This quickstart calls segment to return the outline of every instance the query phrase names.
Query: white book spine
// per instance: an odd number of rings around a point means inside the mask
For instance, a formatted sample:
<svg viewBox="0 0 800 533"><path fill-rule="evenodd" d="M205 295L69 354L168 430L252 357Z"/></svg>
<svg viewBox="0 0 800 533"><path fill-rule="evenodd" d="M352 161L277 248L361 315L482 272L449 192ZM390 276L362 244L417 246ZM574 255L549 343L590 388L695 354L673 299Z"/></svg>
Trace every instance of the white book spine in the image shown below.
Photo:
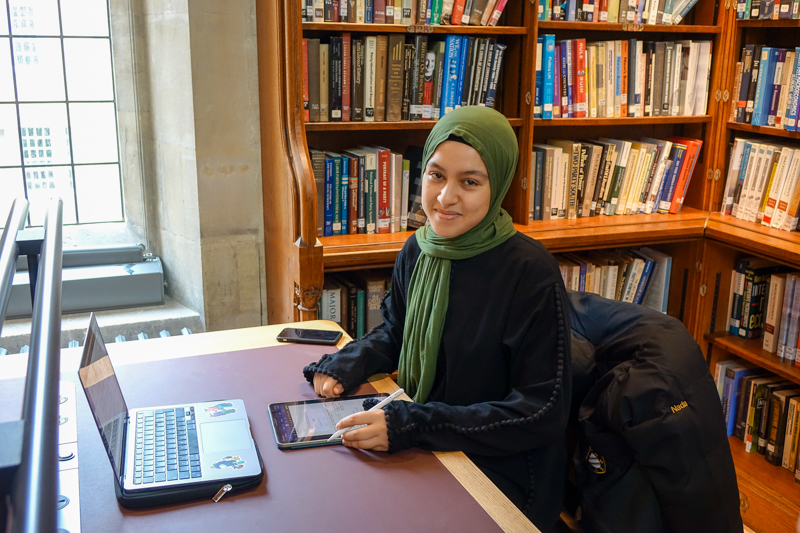
<svg viewBox="0 0 800 533"><path fill-rule="evenodd" d="M762 166L762 170L759 179L754 185L754 191L749 205L748 216L747 220L755 223L763 200L765 189L772 171L774 150L774 146L767 145L764 162Z"/></svg>
<svg viewBox="0 0 800 533"><path fill-rule="evenodd" d="M794 150L783 146L776 171L775 176L768 192L767 201L763 215L760 220L761 225L769 226L781 191L790 165L793 158Z"/></svg>
<svg viewBox="0 0 800 533"><path fill-rule="evenodd" d="M772 218L771 227L780 229L787 217L787 210L795 189L798 185L798 171L800 171L800 149L796 149L786 178L774 213Z"/></svg>
<svg viewBox="0 0 800 533"><path fill-rule="evenodd" d="M376 67L377 41L376 37L366 37L365 42L365 49L364 84L363 88L364 92L364 122L374 122L375 103Z"/></svg>

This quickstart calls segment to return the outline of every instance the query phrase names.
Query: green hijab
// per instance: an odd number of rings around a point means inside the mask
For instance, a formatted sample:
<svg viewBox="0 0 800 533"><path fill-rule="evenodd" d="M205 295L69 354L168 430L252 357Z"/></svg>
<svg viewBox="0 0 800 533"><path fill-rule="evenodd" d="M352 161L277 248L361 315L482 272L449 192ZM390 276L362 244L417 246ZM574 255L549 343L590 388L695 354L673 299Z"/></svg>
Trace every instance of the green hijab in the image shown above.
<svg viewBox="0 0 800 533"><path fill-rule="evenodd" d="M460 137L480 154L488 170L491 192L490 206L487 215L479 224L464 234L454 238L442 238L436 234L431 226L423 226L415 232L421 251L410 280L402 347L398 369L398 383L415 402L425 403L433 385L442 331L449 300L450 271L451 261L470 258L491 249L507 240L516 232L510 216L500 205L509 188L518 160L518 141L506 118L495 110L480 106L468 106L453 110L440 119L432 130L426 142L422 162L423 175L428 161L439 145L453 135Z"/></svg>

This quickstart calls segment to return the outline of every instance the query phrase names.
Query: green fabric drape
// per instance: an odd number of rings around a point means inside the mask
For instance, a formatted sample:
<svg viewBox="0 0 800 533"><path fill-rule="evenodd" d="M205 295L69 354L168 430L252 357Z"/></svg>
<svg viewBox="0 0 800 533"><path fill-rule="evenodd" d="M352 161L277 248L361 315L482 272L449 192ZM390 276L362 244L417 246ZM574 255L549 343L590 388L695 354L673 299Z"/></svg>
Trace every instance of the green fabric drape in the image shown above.
<svg viewBox="0 0 800 533"><path fill-rule="evenodd" d="M510 216L501 206L516 169L518 154L517 138L505 117L494 109L478 106L468 106L453 110L440 119L432 130L426 142L422 162L423 175L427 162L438 146L452 135L458 136L479 152L487 168L491 191L490 207L487 214L479 224L464 234L454 238L443 238L437 235L431 226L423 226L416 231L416 238L421 250L409 284L403 342L398 369L398 383L416 402L425 403L433 385L442 332L449 301L450 261L470 258L503 243L516 232Z"/></svg>

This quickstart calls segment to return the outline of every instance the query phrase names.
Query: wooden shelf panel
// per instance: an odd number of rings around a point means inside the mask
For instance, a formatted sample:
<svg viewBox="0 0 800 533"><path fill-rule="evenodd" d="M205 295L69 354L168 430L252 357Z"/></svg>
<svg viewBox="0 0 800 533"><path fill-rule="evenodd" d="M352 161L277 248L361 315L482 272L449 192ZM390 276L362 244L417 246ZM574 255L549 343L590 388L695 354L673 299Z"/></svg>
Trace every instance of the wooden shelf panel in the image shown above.
<svg viewBox="0 0 800 533"><path fill-rule="evenodd" d="M695 123L706 123L711 122L712 117L708 115L701 116L680 116L658 117L631 117L609 118L565 118L543 119L534 119L534 126L537 127L575 126L580 127L590 126L633 125L649 125Z"/></svg>
<svg viewBox="0 0 800 533"><path fill-rule="evenodd" d="M538 28L549 30L572 30L606 32L651 33L688 33L711 34L720 34L722 28L718 26L694 25L665 25L606 23L584 22L548 21L538 21Z"/></svg>
<svg viewBox="0 0 800 533"><path fill-rule="evenodd" d="M796 139L800 139L800 132L786 130L774 127L764 126L755 126L748 124L733 122L728 122L727 125L729 129L733 130L753 133L774 136Z"/></svg>
<svg viewBox="0 0 800 533"><path fill-rule="evenodd" d="M792 381L800 384L800 367L791 362L781 361L776 355L762 349L763 339L746 340L726 332L717 332L715 333L706 333L703 338L712 344L737 356L752 362L767 370Z"/></svg>
<svg viewBox="0 0 800 533"><path fill-rule="evenodd" d="M739 489L747 498L749 507L742 515L743 521L760 532L781 533L794 533L797 517L800 512L800 485L794 482L794 473L780 466L769 464L760 453L746 453L744 443L736 437L728 437L736 472Z"/></svg>
<svg viewBox="0 0 800 533"><path fill-rule="evenodd" d="M800 20L794 19L780 19L778 20L737 20L736 22L738 27L742 27L747 28L747 27L764 28L800 28Z"/></svg>
<svg viewBox="0 0 800 533"><path fill-rule="evenodd" d="M610 247L621 247L647 245L663 242L672 242L702 238L707 212L685 207L678 215L637 215L583 218L575 220L536 221L526 225L515 225L517 230L539 241L552 252ZM319 238L323 245L323 262L326 271L391 265L399 251L412 232L390 234L338 236Z"/></svg>
<svg viewBox="0 0 800 533"><path fill-rule="evenodd" d="M736 219L730 216L724 216L718 213L710 213L706 227L705 236L732 246L785 263L800 267L800 232L789 232L772 228L768 228L760 224Z"/></svg>
<svg viewBox="0 0 800 533"><path fill-rule="evenodd" d="M305 127L306 131L350 131L373 130L423 130L432 129L438 121L432 120L420 120L422 121L370 122L357 121L343 122L309 122L305 123ZM519 127L523 125L524 120L520 118L509 118L509 124L513 127Z"/></svg>
<svg viewBox="0 0 800 533"><path fill-rule="evenodd" d="M359 33L422 33L472 35L522 35L527 34L527 27L493 26L489 27L483 26L473 26L421 25L383 24L368 24L334 23L327 22L323 23L302 22L303 31L335 31Z"/></svg>

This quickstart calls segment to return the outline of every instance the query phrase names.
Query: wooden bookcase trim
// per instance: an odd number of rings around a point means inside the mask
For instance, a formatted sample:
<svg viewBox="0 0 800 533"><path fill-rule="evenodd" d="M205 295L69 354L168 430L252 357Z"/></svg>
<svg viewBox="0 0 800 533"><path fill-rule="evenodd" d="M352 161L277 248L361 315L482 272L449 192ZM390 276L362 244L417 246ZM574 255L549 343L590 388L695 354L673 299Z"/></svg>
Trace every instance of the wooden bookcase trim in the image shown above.
<svg viewBox="0 0 800 533"><path fill-rule="evenodd" d="M398 121L388 122L384 121L374 122L353 121L347 122L309 122L305 123L305 127L306 131L353 131L376 130L429 130L433 128L438 121L432 120L422 120L420 121ZM524 125L524 120L521 118L509 118L509 124L513 127L520 127Z"/></svg>
<svg viewBox="0 0 800 533"><path fill-rule="evenodd" d="M737 20L736 23L738 27L743 28L800 28L800 20L796 19L761 20L751 20Z"/></svg>
<svg viewBox="0 0 800 533"><path fill-rule="evenodd" d="M780 128L765 126L756 126L749 124L734 122L728 122L727 127L731 130L741 131L746 132L764 135L775 136L796 139L800 139L800 132L785 130Z"/></svg>
<svg viewBox="0 0 800 533"><path fill-rule="evenodd" d="M709 115L701 115L701 116L635 117L603 118L570 118L534 119L534 127L561 126L581 126L632 125L651 125L674 124L699 123L710 123L713 117Z"/></svg>
<svg viewBox="0 0 800 533"><path fill-rule="evenodd" d="M585 218L573 220L536 221L526 225L515 224L517 230L539 241L552 252L612 247L640 246L666 242L674 242L702 238L707 215L705 211L685 207L678 215L635 215ZM341 270L349 268L368 268L378 266L390 266L412 232L402 232L392 234L348 235L319 238L323 245L323 262L326 271Z"/></svg>
<svg viewBox="0 0 800 533"><path fill-rule="evenodd" d="M538 21L538 28L541 30L573 30L599 32L656 33L672 33L715 34L720 34L722 30L721 26L695 25L659 25L623 23L566 22L567 21Z"/></svg>
<svg viewBox="0 0 800 533"><path fill-rule="evenodd" d="M736 219L730 216L724 216L718 213L710 213L704 234L707 237L749 252L770 258L780 262L789 264L800 268L800 232L789 232L772 228L768 228L760 224Z"/></svg>
<svg viewBox="0 0 800 533"><path fill-rule="evenodd" d="M380 24L326 23L302 22L302 31L312 31L364 33L405 33L479 35L526 35L528 31L527 27L493 26L489 27L483 26L474 26L418 25Z"/></svg>
<svg viewBox="0 0 800 533"><path fill-rule="evenodd" d="M726 332L705 333L704 339L713 345L744 359L750 361L771 372L794 382L800 384L800 367L793 362L780 361L777 356L762 349L763 339L746 340Z"/></svg>

